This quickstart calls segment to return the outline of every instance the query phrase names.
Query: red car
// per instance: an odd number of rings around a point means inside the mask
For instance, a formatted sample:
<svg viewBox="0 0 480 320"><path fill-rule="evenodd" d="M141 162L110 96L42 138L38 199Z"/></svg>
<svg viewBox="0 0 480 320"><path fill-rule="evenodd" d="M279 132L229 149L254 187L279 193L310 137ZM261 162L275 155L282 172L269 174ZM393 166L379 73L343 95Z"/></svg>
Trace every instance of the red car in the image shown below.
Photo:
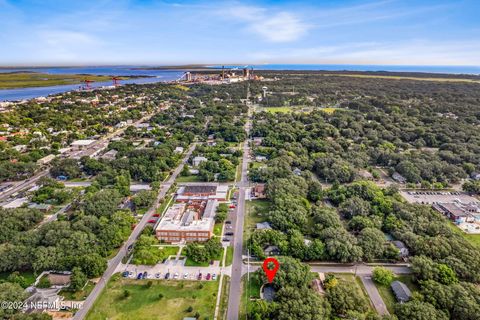
<svg viewBox="0 0 480 320"><path fill-rule="evenodd" d="M155 224L156 222L156 220L155 220L151 219L153 220L148 220L148 224L149 223Z"/></svg>
<svg viewBox="0 0 480 320"><path fill-rule="evenodd" d="M206 280L210 280L211 276L209 272L206 277Z"/></svg>
<svg viewBox="0 0 480 320"><path fill-rule="evenodd" d="M232 204L228 207L231 208L235 208L235 206L236 205Z"/></svg>
<svg viewBox="0 0 480 320"><path fill-rule="evenodd" d="M158 217L161 215L157 213L152 215L154 217Z"/></svg>

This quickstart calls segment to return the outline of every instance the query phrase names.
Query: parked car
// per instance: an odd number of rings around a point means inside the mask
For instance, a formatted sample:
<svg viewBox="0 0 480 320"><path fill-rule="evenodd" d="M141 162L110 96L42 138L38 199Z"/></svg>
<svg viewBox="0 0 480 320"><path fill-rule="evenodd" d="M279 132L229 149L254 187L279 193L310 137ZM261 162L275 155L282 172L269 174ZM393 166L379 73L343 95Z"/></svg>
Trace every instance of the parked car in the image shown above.
<svg viewBox="0 0 480 320"><path fill-rule="evenodd" d="M173 279L178 279L179 275L178 273L175 273Z"/></svg>
<svg viewBox="0 0 480 320"><path fill-rule="evenodd" d="M155 276L158 280L159 279L161 275L160 273L156 273Z"/></svg>
<svg viewBox="0 0 480 320"><path fill-rule="evenodd" d="M202 273L199 273L197 277L197 280L201 280L202 278Z"/></svg>
<svg viewBox="0 0 480 320"><path fill-rule="evenodd" d="M206 280L210 280L211 276L209 272L206 277Z"/></svg>
<svg viewBox="0 0 480 320"><path fill-rule="evenodd" d="M215 273L213 274L212 275L212 280L216 280L217 277Z"/></svg>
<svg viewBox="0 0 480 320"><path fill-rule="evenodd" d="M225 242L227 242L231 240L228 238L225 238L221 239Z"/></svg>
<svg viewBox="0 0 480 320"><path fill-rule="evenodd" d="M137 275L137 279L142 279L143 278L143 274L141 273L140 273Z"/></svg>
<svg viewBox="0 0 480 320"><path fill-rule="evenodd" d="M130 272L126 271L122 273L123 278L124 277L128 277L129 275L129 273Z"/></svg>
<svg viewBox="0 0 480 320"><path fill-rule="evenodd" d="M149 222L147 223L150 223L155 224L156 222L156 220L152 219L147 221Z"/></svg>
<svg viewBox="0 0 480 320"><path fill-rule="evenodd" d="M226 223L224 224L231 224L232 222L228 220L224 222Z"/></svg>
<svg viewBox="0 0 480 320"><path fill-rule="evenodd" d="M188 278L189 273L187 273L189 272L185 273L183 278L186 279Z"/></svg>
<svg viewBox="0 0 480 320"><path fill-rule="evenodd" d="M148 276L148 274L146 270L143 274L143 278L146 279Z"/></svg>
<svg viewBox="0 0 480 320"><path fill-rule="evenodd" d="M228 236L232 236L235 234L232 232L226 232L225 235Z"/></svg>
<svg viewBox="0 0 480 320"><path fill-rule="evenodd" d="M168 280L170 277L170 273L168 272L166 273L164 278Z"/></svg>

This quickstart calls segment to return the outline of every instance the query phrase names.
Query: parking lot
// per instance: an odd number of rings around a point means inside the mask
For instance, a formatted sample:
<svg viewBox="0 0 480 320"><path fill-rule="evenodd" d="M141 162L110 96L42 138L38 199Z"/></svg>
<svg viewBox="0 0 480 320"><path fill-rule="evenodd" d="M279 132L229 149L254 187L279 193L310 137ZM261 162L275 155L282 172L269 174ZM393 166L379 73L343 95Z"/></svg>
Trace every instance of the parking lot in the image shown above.
<svg viewBox="0 0 480 320"><path fill-rule="evenodd" d="M123 276L133 279L157 279L180 280L200 280L204 281L213 280L220 274L221 267L219 265L218 260L213 264L206 267L188 267L183 265L183 263L179 263L175 264L171 263L166 264L162 263L154 266L134 265L128 265L120 264L116 271L122 273ZM230 268L225 268L224 273L228 275L230 272Z"/></svg>
<svg viewBox="0 0 480 320"><path fill-rule="evenodd" d="M479 202L479 200L471 196L466 193L454 191L439 191L417 190L411 190L409 191L400 191L400 194L410 203L432 204L437 203L450 203L455 201L459 201L465 203Z"/></svg>

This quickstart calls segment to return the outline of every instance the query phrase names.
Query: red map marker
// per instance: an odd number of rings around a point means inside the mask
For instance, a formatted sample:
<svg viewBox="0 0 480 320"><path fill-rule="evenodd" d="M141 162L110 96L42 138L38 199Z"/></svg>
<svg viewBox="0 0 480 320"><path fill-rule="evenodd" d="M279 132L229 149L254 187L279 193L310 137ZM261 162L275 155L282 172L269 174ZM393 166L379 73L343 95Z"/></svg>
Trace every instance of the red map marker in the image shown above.
<svg viewBox="0 0 480 320"><path fill-rule="evenodd" d="M265 258L263 265L263 269L267 277L270 284L273 280L279 268L279 262L274 258L270 257L266 259ZM274 268L273 269L269 269L269 263L273 263L274 264Z"/></svg>

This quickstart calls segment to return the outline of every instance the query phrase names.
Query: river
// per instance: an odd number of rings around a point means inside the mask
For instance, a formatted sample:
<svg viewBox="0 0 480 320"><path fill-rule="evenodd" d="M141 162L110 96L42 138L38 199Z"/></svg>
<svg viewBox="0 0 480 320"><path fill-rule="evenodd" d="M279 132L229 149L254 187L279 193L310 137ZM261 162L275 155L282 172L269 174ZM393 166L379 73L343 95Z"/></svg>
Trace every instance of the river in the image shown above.
<svg viewBox="0 0 480 320"><path fill-rule="evenodd" d="M92 67L64 68L60 67L58 68L30 68L0 69L0 73L25 71L52 74L81 74L100 75L123 76L149 76L142 78L132 78L125 80L119 80L119 84L142 84L176 80L185 72L182 70L140 70L129 67ZM28 99L71 91L79 89L84 84L72 84L70 85L61 85L37 87L10 89L0 89L0 101L11 101ZM94 88L112 85L112 81L105 81L103 82L94 82L89 85Z"/></svg>

